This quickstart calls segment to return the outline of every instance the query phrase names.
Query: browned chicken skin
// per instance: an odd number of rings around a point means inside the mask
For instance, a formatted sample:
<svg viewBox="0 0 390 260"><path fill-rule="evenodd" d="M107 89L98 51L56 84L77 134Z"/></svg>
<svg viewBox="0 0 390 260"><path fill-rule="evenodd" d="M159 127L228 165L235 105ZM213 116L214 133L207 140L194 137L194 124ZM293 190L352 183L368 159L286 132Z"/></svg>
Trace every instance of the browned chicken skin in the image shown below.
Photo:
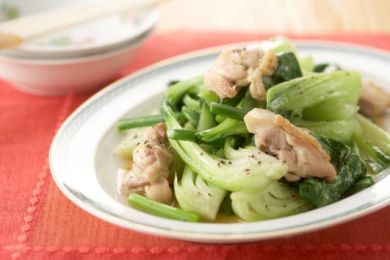
<svg viewBox="0 0 390 260"><path fill-rule="evenodd" d="M167 204L170 204L172 200L172 193L167 179L169 174L169 167L173 159L173 154L167 150L168 141L166 137L165 123L158 123L153 130L153 128L148 128L144 134L144 141L135 148L133 152L133 165L131 171L126 176L122 182L120 189L122 193L127 196L133 192L143 194L147 197Z"/></svg>
<svg viewBox="0 0 390 260"><path fill-rule="evenodd" d="M306 129L295 127L286 119L267 110L256 108L247 113L244 120L249 131L255 134L255 142L257 147L263 151L275 156L280 160L288 164L288 174L285 176L288 181L297 181L302 177L314 177L323 178L329 181L333 180L336 176L336 171L334 167L330 162L330 157L322 148L318 142Z"/></svg>
<svg viewBox="0 0 390 260"><path fill-rule="evenodd" d="M266 53L261 49L259 45L250 45L244 48L228 47L221 52L212 68L206 73L204 81L205 86L211 91L213 91L221 98L233 98L242 87L250 85L250 92L255 99L261 100L265 100L266 93L261 78L264 76L272 75L277 66L277 59L272 50L271 50Z"/></svg>

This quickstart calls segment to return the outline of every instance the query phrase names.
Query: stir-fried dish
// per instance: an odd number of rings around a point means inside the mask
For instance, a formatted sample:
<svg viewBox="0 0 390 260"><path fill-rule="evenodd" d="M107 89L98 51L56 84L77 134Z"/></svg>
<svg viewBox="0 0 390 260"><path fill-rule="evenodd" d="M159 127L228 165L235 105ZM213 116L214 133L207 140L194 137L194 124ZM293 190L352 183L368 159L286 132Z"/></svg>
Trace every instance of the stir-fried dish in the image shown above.
<svg viewBox="0 0 390 260"><path fill-rule="evenodd" d="M220 53L215 62L204 75L169 83L158 113L135 118L122 119L118 123L118 129L126 135L123 142L116 147L115 154L128 165L127 172L121 183L120 192L127 197L130 205L153 214L185 221L214 221L221 212L235 216L242 221L257 221L278 218L304 212L331 204L354 194L374 184L372 177L390 166L390 135L375 124L370 117L385 113L390 104L390 94L372 82L364 82L359 72L346 70L335 64L316 64L312 56L300 57L294 44L286 37L276 37L261 43L244 46L229 46Z"/></svg>

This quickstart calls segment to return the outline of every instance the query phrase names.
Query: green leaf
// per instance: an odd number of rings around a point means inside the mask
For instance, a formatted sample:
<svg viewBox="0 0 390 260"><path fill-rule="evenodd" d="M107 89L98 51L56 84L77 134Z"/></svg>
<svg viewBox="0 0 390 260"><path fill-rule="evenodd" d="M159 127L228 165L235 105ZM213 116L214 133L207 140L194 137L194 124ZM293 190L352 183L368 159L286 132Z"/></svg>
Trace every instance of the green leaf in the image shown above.
<svg viewBox="0 0 390 260"><path fill-rule="evenodd" d="M136 208L149 213L159 216L182 221L196 222L200 222L200 217L198 214L170 206L148 198L135 193L131 193L128 198L128 203Z"/></svg>
<svg viewBox="0 0 390 260"><path fill-rule="evenodd" d="M187 211L194 212L198 214L203 218L207 220L215 220L219 208L223 200L226 195L227 191L215 185L204 180L201 176L197 174L189 168L185 167L181 180L179 182L177 176L174 181L174 186L175 196L181 208Z"/></svg>
<svg viewBox="0 0 390 260"><path fill-rule="evenodd" d="M362 83L360 73L349 71L337 71L337 72L312 75L298 78L279 84L271 88L267 92L267 109L275 113L279 113L285 110L301 110L305 108L313 107L325 102L336 100L342 102L356 105L362 89Z"/></svg>
<svg viewBox="0 0 390 260"><path fill-rule="evenodd" d="M278 65L276 69L272 75L263 77L262 80L266 90L267 90L273 86L283 82L288 81L295 78L302 77L302 74L299 63L294 53L290 52L280 53L280 54L276 55L278 60Z"/></svg>
<svg viewBox="0 0 390 260"><path fill-rule="evenodd" d="M349 147L340 142L320 136L315 136L325 150L331 157L331 162L336 169L337 173L337 177L331 182L314 178L306 178L298 184L299 197L309 200L318 207L322 207L338 201L343 197L345 192L352 187L353 184L363 175L367 174L367 168L365 163L356 150Z"/></svg>

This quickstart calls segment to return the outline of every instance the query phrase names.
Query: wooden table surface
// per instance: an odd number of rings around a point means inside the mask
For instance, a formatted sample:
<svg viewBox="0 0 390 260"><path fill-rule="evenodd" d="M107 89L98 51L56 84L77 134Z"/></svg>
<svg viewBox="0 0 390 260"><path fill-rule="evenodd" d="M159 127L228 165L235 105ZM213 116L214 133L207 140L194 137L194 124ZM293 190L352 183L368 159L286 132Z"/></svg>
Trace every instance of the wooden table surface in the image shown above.
<svg viewBox="0 0 390 260"><path fill-rule="evenodd" d="M171 0L160 3L161 11L161 16L156 29L156 33L161 33L182 30L191 30L202 31L206 30L251 32L260 33L323 34L340 33L390 33L390 0L264 0Z"/></svg>

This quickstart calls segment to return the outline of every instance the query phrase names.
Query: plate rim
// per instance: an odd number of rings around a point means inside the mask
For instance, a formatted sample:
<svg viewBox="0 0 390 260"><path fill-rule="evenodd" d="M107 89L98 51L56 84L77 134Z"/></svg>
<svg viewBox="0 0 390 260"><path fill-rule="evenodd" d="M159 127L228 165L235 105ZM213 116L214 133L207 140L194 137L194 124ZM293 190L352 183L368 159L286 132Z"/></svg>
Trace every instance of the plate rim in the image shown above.
<svg viewBox="0 0 390 260"><path fill-rule="evenodd" d="M54 137L49 152L49 164L53 178L56 184L65 195L70 200L82 209L99 218L115 225L141 232L168 237L200 242L224 243L256 241L261 240L299 234L324 228L337 225L363 216L387 206L390 202L390 197L378 203L343 216L324 221L282 230L252 233L221 234L205 233L197 233L193 232L169 230L137 223L113 216L107 213L101 211L90 205L83 202L61 184L54 172L53 151L55 145L65 126L80 112L97 99L119 86L125 82L157 69L173 63L182 61L204 55L214 54L223 48L230 45L242 45L257 42L255 41L245 41L220 45L190 52L159 61L122 78L116 81L94 94L75 110L71 114L63 123ZM386 61L390 61L390 52L379 48L358 44L324 40L292 40L298 48L305 45L329 46L340 48L353 48L360 51L367 52L373 52L380 57L384 54L388 56Z"/></svg>

